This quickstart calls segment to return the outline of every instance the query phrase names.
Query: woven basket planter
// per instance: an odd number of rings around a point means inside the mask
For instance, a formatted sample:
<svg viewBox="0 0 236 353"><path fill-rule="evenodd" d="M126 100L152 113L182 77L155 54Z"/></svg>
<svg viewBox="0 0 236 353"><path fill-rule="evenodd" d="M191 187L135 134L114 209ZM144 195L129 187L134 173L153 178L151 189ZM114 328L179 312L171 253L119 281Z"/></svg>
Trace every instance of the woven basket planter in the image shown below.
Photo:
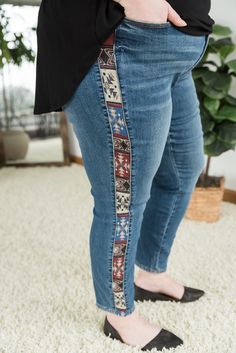
<svg viewBox="0 0 236 353"><path fill-rule="evenodd" d="M188 219L201 221L212 222L216 222L220 217L220 210L221 202L223 198L225 178L223 175L220 179L220 187L196 187L192 194L188 207L184 216Z"/></svg>

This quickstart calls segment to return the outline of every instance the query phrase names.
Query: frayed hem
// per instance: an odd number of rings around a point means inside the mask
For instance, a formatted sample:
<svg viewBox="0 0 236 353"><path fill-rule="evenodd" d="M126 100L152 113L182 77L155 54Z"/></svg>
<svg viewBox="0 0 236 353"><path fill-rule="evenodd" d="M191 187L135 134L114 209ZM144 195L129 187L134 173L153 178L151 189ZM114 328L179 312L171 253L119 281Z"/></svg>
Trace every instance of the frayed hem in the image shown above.
<svg viewBox="0 0 236 353"><path fill-rule="evenodd" d="M132 308L125 310L125 311L114 308L107 307L102 305L98 303L96 303L96 306L100 309L104 311L105 311L115 314L119 316L127 316L131 314L132 314L132 313L135 309L135 303L132 307Z"/></svg>
<svg viewBox="0 0 236 353"><path fill-rule="evenodd" d="M159 273L166 272L167 269L165 268L154 268L143 265L137 261L136 260L135 265L136 265L140 268L149 272Z"/></svg>

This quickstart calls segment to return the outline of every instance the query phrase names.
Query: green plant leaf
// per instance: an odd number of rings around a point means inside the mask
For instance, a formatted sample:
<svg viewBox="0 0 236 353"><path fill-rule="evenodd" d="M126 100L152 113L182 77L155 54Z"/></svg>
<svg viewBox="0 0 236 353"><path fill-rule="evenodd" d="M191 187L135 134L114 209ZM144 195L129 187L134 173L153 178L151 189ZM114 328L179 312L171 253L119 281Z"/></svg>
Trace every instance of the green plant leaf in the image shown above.
<svg viewBox="0 0 236 353"><path fill-rule="evenodd" d="M229 93L234 75L236 78L236 60L232 60L225 62L228 55L234 51L236 47L230 36L231 32L230 28L218 25L215 25L215 31L212 35L227 36L224 38L216 39L210 35L208 47L206 51L207 54L211 53L210 61L207 63L207 57L204 56L200 63L193 71L193 76L199 101L202 127L204 138L204 147L205 153L209 156L217 156L230 149L234 150L236 145L236 97L231 96Z"/></svg>
<svg viewBox="0 0 236 353"><path fill-rule="evenodd" d="M236 98L230 95L227 95L224 99L225 101L231 105L236 106Z"/></svg>
<svg viewBox="0 0 236 353"><path fill-rule="evenodd" d="M220 100L218 99L213 99L209 97L206 96L204 99L204 103L203 103L205 107L210 113L215 114L219 108L220 104Z"/></svg>
<svg viewBox="0 0 236 353"><path fill-rule="evenodd" d="M211 156L218 156L222 154L222 153L227 151L231 149L234 150L234 146L233 146L230 144L222 141L217 138L212 144L204 146L204 151L206 155Z"/></svg>
<svg viewBox="0 0 236 353"><path fill-rule="evenodd" d="M202 127L204 134L204 135L209 132L213 130L215 125L215 123L208 111L202 106L200 106L200 111Z"/></svg>
<svg viewBox="0 0 236 353"><path fill-rule="evenodd" d="M201 77L202 77L202 75L208 71L209 71L209 68L207 67L196 67L192 72L193 79L195 80Z"/></svg>
<svg viewBox="0 0 236 353"><path fill-rule="evenodd" d="M231 81L232 80L230 76L227 73L210 71L211 70L209 70L202 75L202 79L205 84L206 85L216 90L223 91L228 91L230 87Z"/></svg>
<svg viewBox="0 0 236 353"><path fill-rule="evenodd" d="M210 50L220 54L221 59L224 60L228 55L234 51L235 47L235 45L230 37L225 37L227 38L222 38L214 42L209 42Z"/></svg>
<svg viewBox="0 0 236 353"><path fill-rule="evenodd" d="M228 104L222 106L216 114L214 114L214 118L216 118L218 120L226 120L236 122L236 106L232 106Z"/></svg>
<svg viewBox="0 0 236 353"><path fill-rule="evenodd" d="M229 143L232 145L236 145L236 124L231 122L226 122L219 127L218 139L221 141Z"/></svg>
<svg viewBox="0 0 236 353"><path fill-rule="evenodd" d="M210 36L209 38L207 50L209 50L207 51L211 50L211 46L213 46L213 44L217 41L213 38L215 37Z"/></svg>
<svg viewBox="0 0 236 353"><path fill-rule="evenodd" d="M229 68L235 72L236 72L236 60L232 60L226 63L226 64Z"/></svg>
<svg viewBox="0 0 236 353"><path fill-rule="evenodd" d="M223 36L227 36L231 34L232 32L230 28L225 26L222 26L218 24L214 24L213 27L213 33L216 35Z"/></svg>
<svg viewBox="0 0 236 353"><path fill-rule="evenodd" d="M205 86L204 85L204 84L200 78L199 79L195 79L195 84L196 90L198 93L202 92Z"/></svg>
<svg viewBox="0 0 236 353"><path fill-rule="evenodd" d="M216 133L214 132L209 132L205 134L204 135L204 146L210 145L211 144L215 141L216 137Z"/></svg>
<svg viewBox="0 0 236 353"><path fill-rule="evenodd" d="M227 90L226 92L224 91L220 91L213 88L211 87L205 86L202 88L202 92L207 96L214 99L220 99L224 98L227 94Z"/></svg>
<svg viewBox="0 0 236 353"><path fill-rule="evenodd" d="M10 31L9 26L9 18L6 14L4 10L0 6L0 56L1 68L6 64L11 63L18 65L18 66L22 64L24 60L31 61L29 62L34 62L35 58L35 54L31 48L27 48L25 44L25 39L23 33L17 33L13 31ZM11 39L9 39L9 34L11 35Z"/></svg>

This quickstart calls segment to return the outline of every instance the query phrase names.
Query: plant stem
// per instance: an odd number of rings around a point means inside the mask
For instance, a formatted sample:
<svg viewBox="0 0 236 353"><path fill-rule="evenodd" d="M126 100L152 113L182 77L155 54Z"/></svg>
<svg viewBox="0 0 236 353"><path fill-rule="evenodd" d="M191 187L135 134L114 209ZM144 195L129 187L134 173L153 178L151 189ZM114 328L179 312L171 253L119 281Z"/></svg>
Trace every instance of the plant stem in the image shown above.
<svg viewBox="0 0 236 353"><path fill-rule="evenodd" d="M207 162L204 174L203 185L204 188L206 185L207 179L209 175L209 170L211 158L211 156L208 156L207 158Z"/></svg>

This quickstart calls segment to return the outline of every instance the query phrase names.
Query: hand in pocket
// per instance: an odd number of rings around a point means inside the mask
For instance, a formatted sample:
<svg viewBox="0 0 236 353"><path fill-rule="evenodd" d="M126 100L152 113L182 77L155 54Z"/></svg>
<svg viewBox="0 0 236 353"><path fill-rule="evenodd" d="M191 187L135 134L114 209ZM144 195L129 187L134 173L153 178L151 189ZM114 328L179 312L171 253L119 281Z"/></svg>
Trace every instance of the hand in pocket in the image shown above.
<svg viewBox="0 0 236 353"><path fill-rule="evenodd" d="M171 6L166 0L113 0L120 3L124 8L126 17L136 21L148 22L157 23L164 23L168 21L172 22L175 25L181 27L188 25L178 14Z"/></svg>

